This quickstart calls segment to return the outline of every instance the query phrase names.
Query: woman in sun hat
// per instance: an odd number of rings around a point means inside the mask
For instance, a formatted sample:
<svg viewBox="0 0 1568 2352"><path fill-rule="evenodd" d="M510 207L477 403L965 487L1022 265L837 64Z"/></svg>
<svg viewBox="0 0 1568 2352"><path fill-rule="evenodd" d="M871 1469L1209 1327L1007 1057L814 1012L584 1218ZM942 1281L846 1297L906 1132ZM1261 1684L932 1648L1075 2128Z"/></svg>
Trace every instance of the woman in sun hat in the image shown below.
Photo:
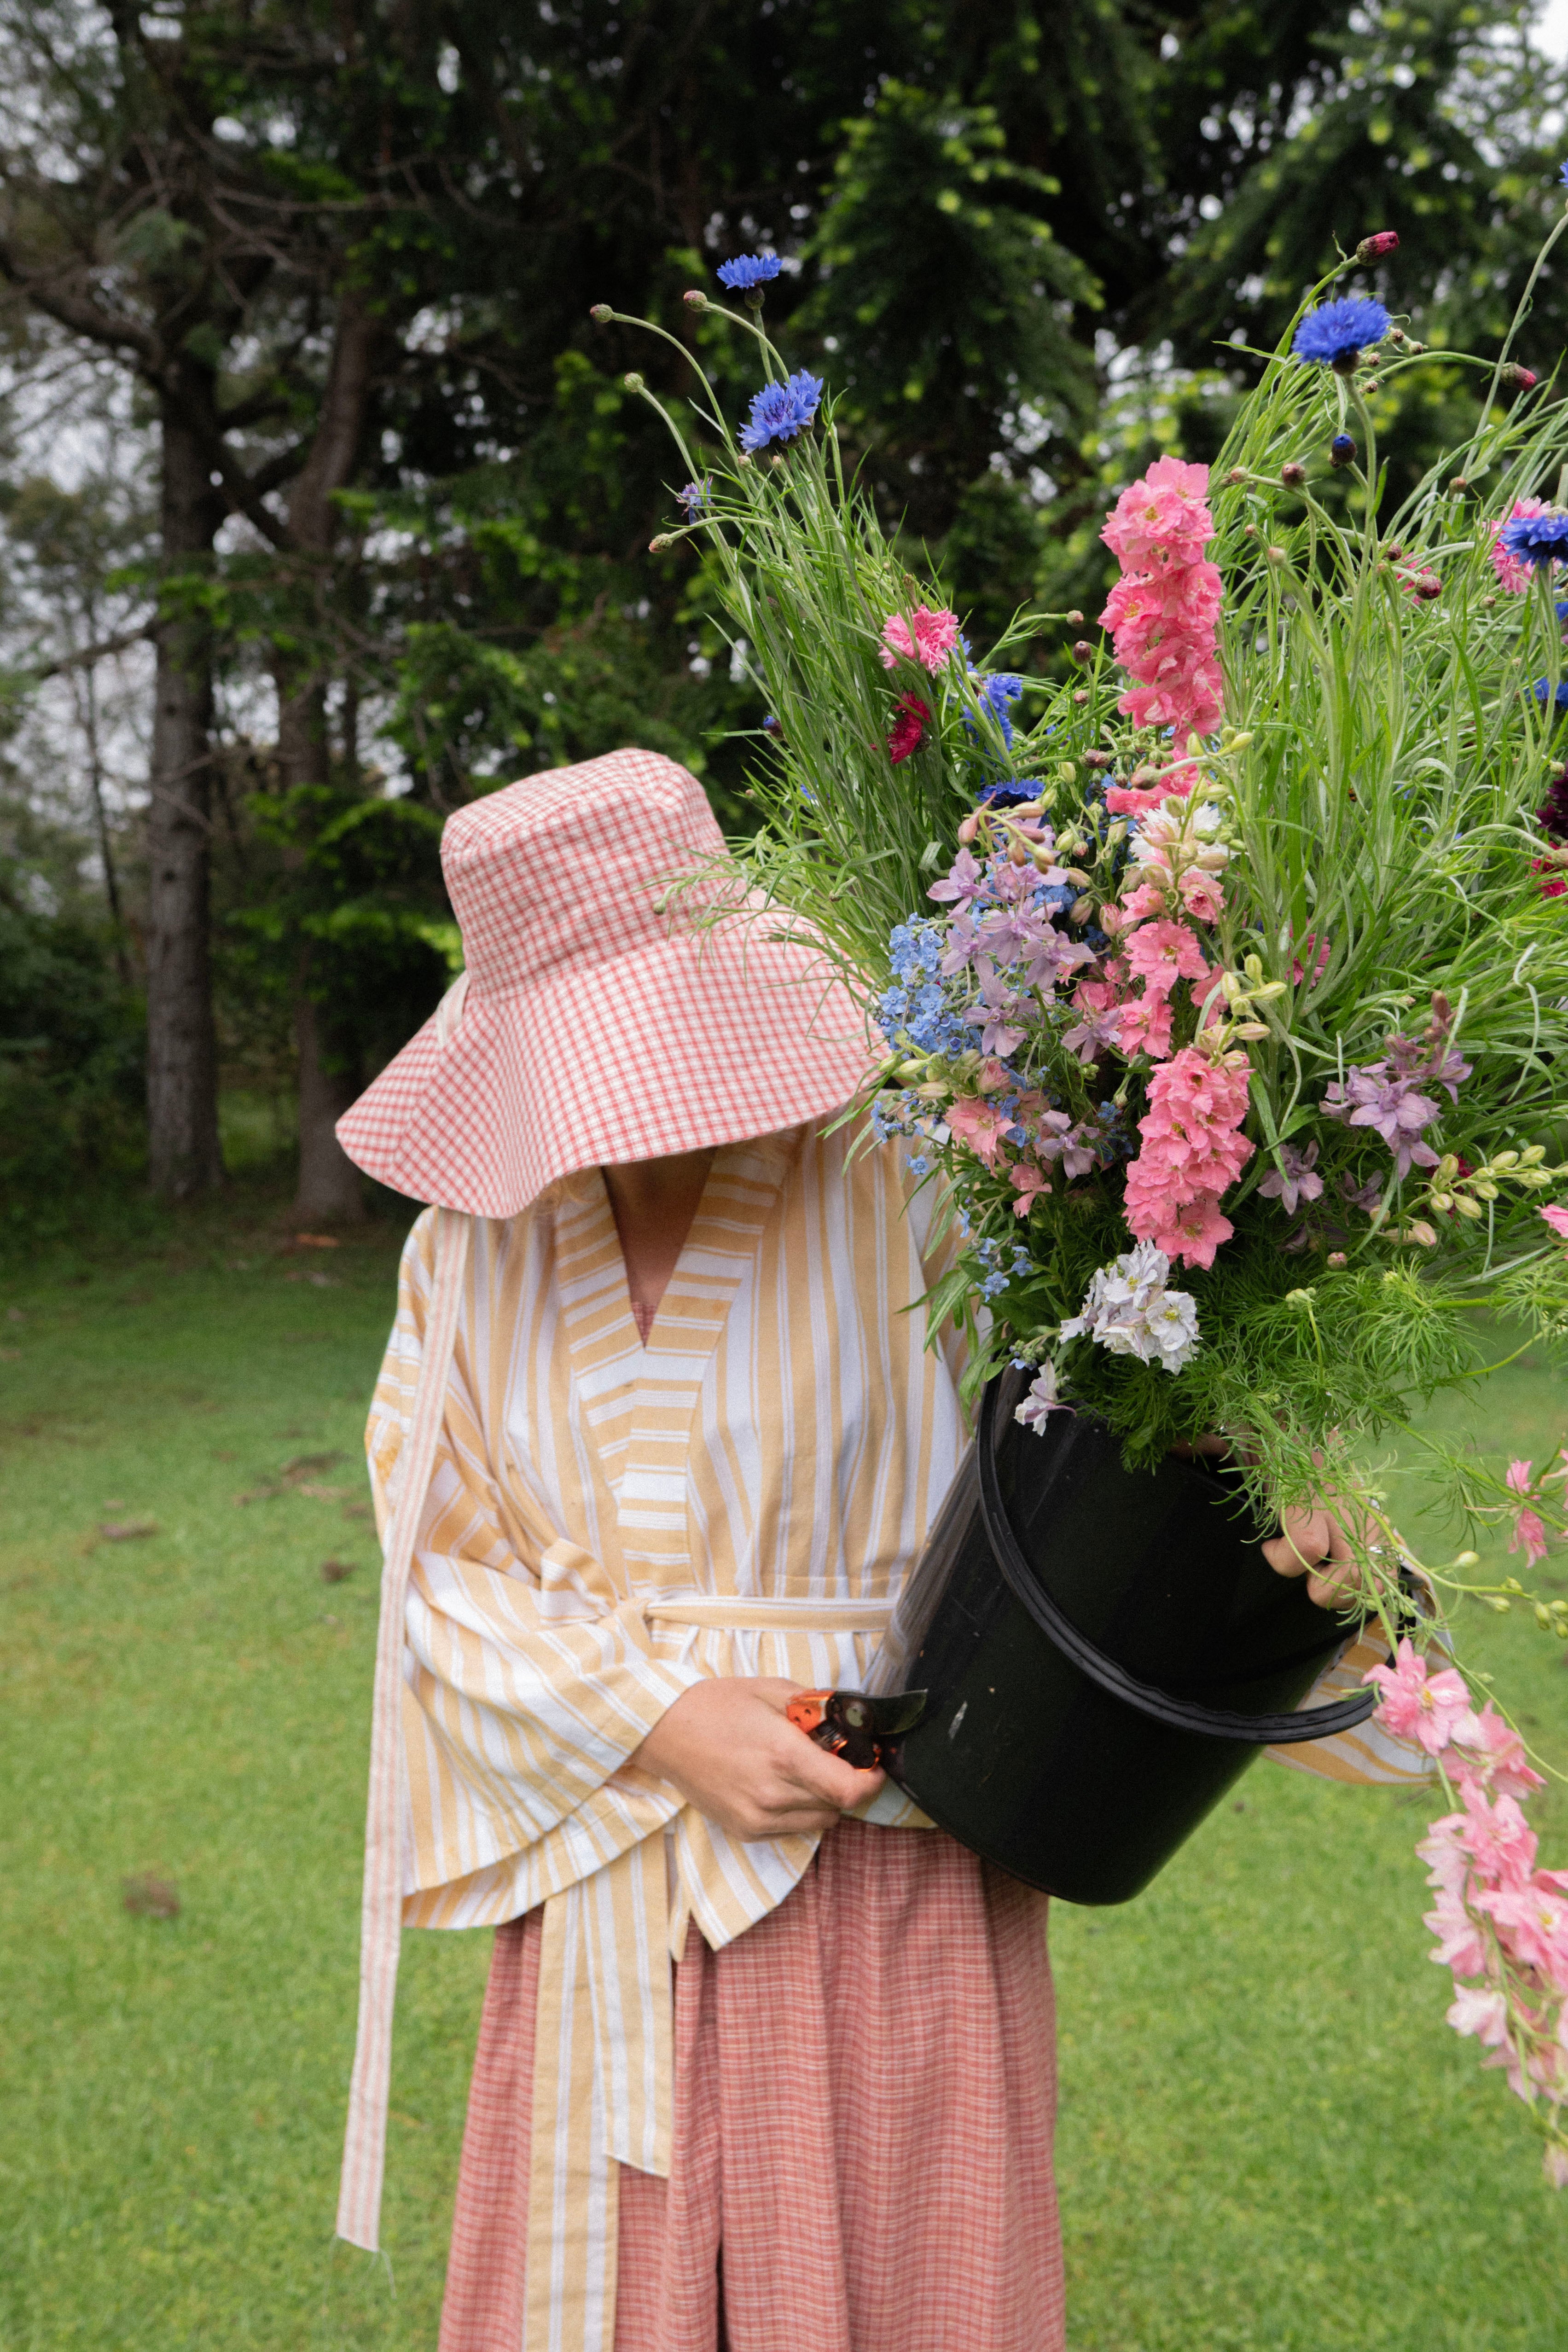
<svg viewBox="0 0 1568 2352"><path fill-rule="evenodd" d="M1043 1899L935 1832L893 1787L814 1747L784 1714L793 1691L858 1683L965 1443L954 1336L928 1333L931 1209L895 1144L868 1144L842 1118L876 1063L863 1008L813 947L752 912L696 925L670 883L710 876L724 846L698 784L668 759L630 750L513 784L449 819L442 856L468 965L440 1010L339 1125L349 1155L381 1181L433 1204L413 1227L368 1439L385 1553L367 1832L360 2020L338 2228L355 2245L376 2245L399 1925L497 1928L468 2107L441 2334L442 2352L796 2352L1058 2350L1064 2337L1053 2168L1054 2039Z"/></svg>
<svg viewBox="0 0 1568 2352"><path fill-rule="evenodd" d="M386 1551L366 1881L361 2025L339 2233L375 2244L397 1924L498 1928L470 2099L441 2336L445 2352L662 2348L742 2346L985 2343L994 2352L1047 2352L1060 2342L1060 2260L1050 2170L1053 2045L1042 1900L930 1829L893 1788L813 1746L783 1714L793 1689L858 1683L964 1443L952 1360L925 1343L929 1202L889 1145L859 1151L839 1119L874 1066L864 1010L816 951L752 914L697 928L667 887L724 854L700 787L669 760L630 750L516 783L451 817L442 853L468 969L443 1007L340 1123L347 1152L379 1181L434 1204L412 1230L368 1444Z"/></svg>

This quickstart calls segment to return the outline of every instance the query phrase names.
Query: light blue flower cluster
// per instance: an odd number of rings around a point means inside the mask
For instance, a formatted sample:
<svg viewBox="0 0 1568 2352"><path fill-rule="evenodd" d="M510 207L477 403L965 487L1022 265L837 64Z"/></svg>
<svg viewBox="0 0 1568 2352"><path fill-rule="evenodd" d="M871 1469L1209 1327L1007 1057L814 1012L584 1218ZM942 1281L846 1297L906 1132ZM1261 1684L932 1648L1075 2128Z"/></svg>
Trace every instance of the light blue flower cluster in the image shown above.
<svg viewBox="0 0 1568 2352"><path fill-rule="evenodd" d="M894 982L879 1001L878 1022L889 1040L907 1038L911 1051L952 1059L973 1048L973 1034L962 1016L963 986L945 987L940 972L945 946L941 924L930 918L916 917L896 927L889 940L889 956Z"/></svg>
<svg viewBox="0 0 1568 2352"><path fill-rule="evenodd" d="M748 422L739 434L742 448L755 454L773 442L787 445L814 422L824 387L824 382L803 370L793 373L785 382L767 384L752 397Z"/></svg>

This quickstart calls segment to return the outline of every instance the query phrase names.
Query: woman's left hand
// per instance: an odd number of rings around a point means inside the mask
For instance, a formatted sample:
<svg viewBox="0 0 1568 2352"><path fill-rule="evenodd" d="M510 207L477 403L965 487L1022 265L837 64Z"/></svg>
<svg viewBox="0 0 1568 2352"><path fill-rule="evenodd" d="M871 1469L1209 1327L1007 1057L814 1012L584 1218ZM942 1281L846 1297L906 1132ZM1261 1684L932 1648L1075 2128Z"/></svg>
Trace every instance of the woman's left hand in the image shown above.
<svg viewBox="0 0 1568 2352"><path fill-rule="evenodd" d="M1307 1575L1310 1600L1321 1608L1343 1607L1361 1593L1364 1580L1345 1529L1323 1499L1317 1497L1310 1507L1282 1512L1280 1535L1261 1546L1266 1559L1278 1574L1292 1578Z"/></svg>

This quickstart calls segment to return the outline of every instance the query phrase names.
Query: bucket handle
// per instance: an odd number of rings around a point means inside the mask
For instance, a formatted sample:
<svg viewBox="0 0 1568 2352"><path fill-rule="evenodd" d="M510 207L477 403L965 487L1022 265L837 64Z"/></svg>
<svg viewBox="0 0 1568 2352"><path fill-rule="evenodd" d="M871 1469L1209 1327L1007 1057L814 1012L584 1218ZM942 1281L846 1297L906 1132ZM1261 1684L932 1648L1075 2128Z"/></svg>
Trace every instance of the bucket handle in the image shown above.
<svg viewBox="0 0 1568 2352"><path fill-rule="evenodd" d="M997 1563L1012 1592L1056 1646L1102 1690L1168 1727L1261 1746L1300 1744L1348 1730L1365 1721L1378 1702L1370 1689L1352 1698L1305 1710L1260 1715L1215 1708L1176 1697L1133 1676L1083 1635L1037 1582L1022 1550L1008 1515L996 1465L998 1398L1005 1381L1001 1374L987 1384L982 1401L978 1444L981 1517Z"/></svg>

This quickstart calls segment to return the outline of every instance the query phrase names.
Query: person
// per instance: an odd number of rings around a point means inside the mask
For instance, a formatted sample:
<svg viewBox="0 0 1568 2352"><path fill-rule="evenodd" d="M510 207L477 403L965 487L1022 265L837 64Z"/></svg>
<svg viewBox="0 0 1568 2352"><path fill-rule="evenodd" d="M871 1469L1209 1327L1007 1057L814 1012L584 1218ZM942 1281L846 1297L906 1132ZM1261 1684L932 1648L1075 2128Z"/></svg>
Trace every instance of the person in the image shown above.
<svg viewBox="0 0 1568 2352"><path fill-rule="evenodd" d="M1061 2251L1052 2161L1056 2062L1045 1899L937 1832L879 1772L858 1771L803 1737L784 1711L798 1690L858 1685L967 1444L957 1332L929 1329L924 1301L948 1247L900 1144L870 1140L852 1114L877 1061L862 1004L809 940L722 895L724 845L697 782L665 758L628 750L510 785L448 819L442 852L467 969L441 1009L340 1123L344 1149L371 1175L434 1205L413 1226L368 1438L386 1555L373 1748L361 2014L338 2231L375 2245L398 1925L496 1929L468 2102L440 2336L441 2352L796 2352L1059 2351L1064 2340ZM1313 1767L1342 1778L1415 1778L1415 1763L1372 1731L1313 1745ZM1301 1514L1283 1530L1274 1564L1335 1578L1343 1541L1328 1516ZM1361 1644L1336 1669L1342 1689L1377 1651Z"/></svg>

